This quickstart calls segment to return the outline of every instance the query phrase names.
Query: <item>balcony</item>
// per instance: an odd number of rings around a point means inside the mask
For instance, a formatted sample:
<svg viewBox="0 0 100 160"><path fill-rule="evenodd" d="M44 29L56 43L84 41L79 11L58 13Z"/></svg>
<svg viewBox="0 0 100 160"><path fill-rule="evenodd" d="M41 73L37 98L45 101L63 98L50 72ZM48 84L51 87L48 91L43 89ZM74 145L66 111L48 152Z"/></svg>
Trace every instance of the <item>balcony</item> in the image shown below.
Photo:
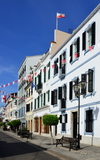
<svg viewBox="0 0 100 160"><path fill-rule="evenodd" d="M43 85L44 84L40 83L36 85L36 91L40 94L42 91Z"/></svg>

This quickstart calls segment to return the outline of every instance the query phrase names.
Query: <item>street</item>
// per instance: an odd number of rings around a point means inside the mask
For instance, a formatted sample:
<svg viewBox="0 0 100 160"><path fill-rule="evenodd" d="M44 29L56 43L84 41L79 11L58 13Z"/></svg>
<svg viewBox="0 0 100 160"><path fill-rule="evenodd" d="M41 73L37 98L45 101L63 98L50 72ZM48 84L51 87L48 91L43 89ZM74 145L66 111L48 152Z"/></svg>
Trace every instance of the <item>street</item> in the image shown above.
<svg viewBox="0 0 100 160"><path fill-rule="evenodd" d="M42 149L37 147L37 146L30 144L26 142L23 142L8 135L2 132L0 132L0 160L48 160L46 159L51 160L60 160L60 159L56 157L51 155L51 154L46 153L46 151Z"/></svg>

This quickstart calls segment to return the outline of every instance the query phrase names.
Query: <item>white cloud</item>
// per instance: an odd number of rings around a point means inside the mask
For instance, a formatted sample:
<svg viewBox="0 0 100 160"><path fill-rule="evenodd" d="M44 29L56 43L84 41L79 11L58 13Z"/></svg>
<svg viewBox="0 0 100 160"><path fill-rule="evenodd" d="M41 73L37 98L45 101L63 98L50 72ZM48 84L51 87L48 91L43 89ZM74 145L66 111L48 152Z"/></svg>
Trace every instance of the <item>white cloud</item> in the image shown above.
<svg viewBox="0 0 100 160"><path fill-rule="evenodd" d="M5 66L0 66L0 74L5 73L13 73L14 71L14 66L13 65L6 67L7 66L3 67Z"/></svg>

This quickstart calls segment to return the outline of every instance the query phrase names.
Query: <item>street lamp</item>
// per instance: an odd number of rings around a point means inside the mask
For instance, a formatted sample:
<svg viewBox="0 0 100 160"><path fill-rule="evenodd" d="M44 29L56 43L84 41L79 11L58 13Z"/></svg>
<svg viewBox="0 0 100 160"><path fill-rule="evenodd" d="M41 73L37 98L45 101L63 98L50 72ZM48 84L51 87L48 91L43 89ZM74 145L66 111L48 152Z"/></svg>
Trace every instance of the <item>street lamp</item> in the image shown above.
<svg viewBox="0 0 100 160"><path fill-rule="evenodd" d="M77 132L78 136L78 148L80 148L80 95L84 95L86 91L86 82L87 84L86 79L86 74L82 74L81 76L81 80L79 83L79 78L77 78L74 82L73 88L76 96L78 99L78 113L77 120L78 128Z"/></svg>
<svg viewBox="0 0 100 160"><path fill-rule="evenodd" d="M19 112L15 111L15 114L17 120L17 113Z"/></svg>

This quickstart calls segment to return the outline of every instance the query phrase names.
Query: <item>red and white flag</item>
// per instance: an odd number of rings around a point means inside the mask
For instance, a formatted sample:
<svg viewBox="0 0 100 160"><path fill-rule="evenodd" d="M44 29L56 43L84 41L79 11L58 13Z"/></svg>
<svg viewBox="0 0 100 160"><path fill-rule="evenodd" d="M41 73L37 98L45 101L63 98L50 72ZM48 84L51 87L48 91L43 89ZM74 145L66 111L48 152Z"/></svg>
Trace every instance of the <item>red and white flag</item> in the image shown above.
<svg viewBox="0 0 100 160"><path fill-rule="evenodd" d="M66 64L66 59L63 59L62 62L62 64Z"/></svg>
<svg viewBox="0 0 100 160"><path fill-rule="evenodd" d="M1 96L1 101L4 103L6 103L6 95L2 95L4 96Z"/></svg>
<svg viewBox="0 0 100 160"><path fill-rule="evenodd" d="M56 18L65 18L65 14L59 13L58 12Z"/></svg>

